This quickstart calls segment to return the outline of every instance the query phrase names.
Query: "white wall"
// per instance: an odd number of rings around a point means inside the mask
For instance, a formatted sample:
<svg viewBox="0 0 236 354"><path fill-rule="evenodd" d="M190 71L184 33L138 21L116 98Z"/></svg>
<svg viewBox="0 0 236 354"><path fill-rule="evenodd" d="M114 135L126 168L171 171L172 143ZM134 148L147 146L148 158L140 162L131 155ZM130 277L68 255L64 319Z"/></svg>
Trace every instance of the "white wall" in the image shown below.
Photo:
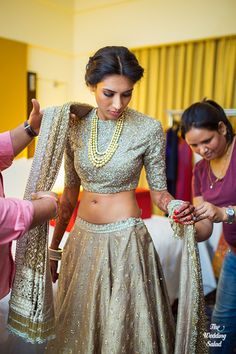
<svg viewBox="0 0 236 354"><path fill-rule="evenodd" d="M38 80L37 81L37 93L42 107L45 107L55 105L60 105L71 100L73 89L73 80L74 58L72 54L48 49L44 47L40 47L30 44L28 52L28 66L29 70L37 73Z"/></svg>
<svg viewBox="0 0 236 354"><path fill-rule="evenodd" d="M80 101L88 101L93 104L93 97L85 90L84 81L84 76L85 66L88 60L88 56L99 48L108 45L122 45L132 48L169 43L227 35L236 33L236 23L235 19L236 9L236 0L230 0L132 0L91 0L85 1L79 0L75 0L75 10L74 48L76 56L75 67L75 76L74 87L75 97L79 97Z"/></svg>
<svg viewBox="0 0 236 354"><path fill-rule="evenodd" d="M236 33L236 23L235 19L236 7L236 0L114 0L0 0L0 36L11 39L29 43L28 64L28 70L38 72L38 97L43 107L50 105L59 104L72 100L94 103L94 99L84 84L84 74L88 56L100 47L107 45L124 45L131 48L219 36Z"/></svg>
<svg viewBox="0 0 236 354"><path fill-rule="evenodd" d="M93 50L107 44L123 44L129 47L137 47L165 43L169 43L202 38L220 36L228 34L232 34L236 32L235 14L236 14L236 0L230 0L140 0L92 1L87 1L87 3L96 4L100 3L101 7L93 5L90 9L87 4L87 10L83 9L86 3L80 0L75 0L76 12L75 41L75 53Z"/></svg>

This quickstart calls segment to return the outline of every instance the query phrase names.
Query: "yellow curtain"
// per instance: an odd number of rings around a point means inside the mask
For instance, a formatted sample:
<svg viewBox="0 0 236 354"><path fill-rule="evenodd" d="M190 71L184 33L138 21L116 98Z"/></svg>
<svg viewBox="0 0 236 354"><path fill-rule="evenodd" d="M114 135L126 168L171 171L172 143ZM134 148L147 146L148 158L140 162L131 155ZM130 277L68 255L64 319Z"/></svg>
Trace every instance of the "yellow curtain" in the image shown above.
<svg viewBox="0 0 236 354"><path fill-rule="evenodd" d="M137 85L131 103L131 107L156 118L162 122L164 129L168 127L167 112L168 109L183 109L192 103L207 97L215 100L225 108L231 108L236 107L236 35L226 37L196 41L146 48L134 49L132 50L145 70L143 79Z"/></svg>
<svg viewBox="0 0 236 354"><path fill-rule="evenodd" d="M195 101L199 101L205 97L216 101L225 108L236 108L236 35L224 37L208 39L146 48L137 48L132 50L145 70L143 79L137 85L131 103L131 107L160 120L165 131L168 127L168 121L167 110L175 109L177 110L186 108ZM144 172L142 172L140 183L140 187L147 187L147 184ZM236 118L233 124L236 128Z"/></svg>

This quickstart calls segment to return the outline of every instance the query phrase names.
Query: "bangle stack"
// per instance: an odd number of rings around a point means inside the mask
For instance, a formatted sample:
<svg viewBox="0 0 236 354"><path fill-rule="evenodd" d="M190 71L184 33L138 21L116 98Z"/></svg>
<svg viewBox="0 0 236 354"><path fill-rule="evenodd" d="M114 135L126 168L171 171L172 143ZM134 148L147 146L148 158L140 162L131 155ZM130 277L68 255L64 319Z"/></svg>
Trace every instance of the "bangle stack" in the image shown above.
<svg viewBox="0 0 236 354"><path fill-rule="evenodd" d="M38 135L31 126L28 122L29 121L25 121L24 124L24 129L29 136L29 137L33 138L37 136Z"/></svg>
<svg viewBox="0 0 236 354"><path fill-rule="evenodd" d="M63 250L59 248L59 249L56 250L49 247L49 259L51 260L60 261L62 257Z"/></svg>

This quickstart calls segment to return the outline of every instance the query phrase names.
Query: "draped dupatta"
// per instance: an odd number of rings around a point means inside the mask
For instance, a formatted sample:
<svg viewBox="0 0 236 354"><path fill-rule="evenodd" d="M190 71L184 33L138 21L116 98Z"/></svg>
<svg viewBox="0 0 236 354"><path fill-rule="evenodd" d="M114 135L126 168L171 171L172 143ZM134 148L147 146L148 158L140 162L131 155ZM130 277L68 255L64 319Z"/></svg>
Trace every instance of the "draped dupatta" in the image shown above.
<svg viewBox="0 0 236 354"><path fill-rule="evenodd" d="M206 332L206 319L204 301L200 261L197 243L195 237L195 227L192 225L181 225L174 222L172 218L174 209L179 206L183 202L180 200L174 200L169 203L168 208L169 218L171 226L174 232L173 236L183 241L182 254L180 276L179 293L177 319L175 346L175 354L207 354L209 351L207 345L205 336Z"/></svg>
<svg viewBox="0 0 236 354"><path fill-rule="evenodd" d="M41 343L54 336L54 314L52 286L49 267L48 254L48 223L45 223L31 230L27 233L17 242L16 255L16 272L11 295L8 324L10 331L22 337L27 341L33 343ZM67 135L70 111L70 103L57 107L51 107L45 110L43 117L39 138L29 178L27 183L24 198L29 200L32 192L51 190L56 179L61 163L64 151Z"/></svg>

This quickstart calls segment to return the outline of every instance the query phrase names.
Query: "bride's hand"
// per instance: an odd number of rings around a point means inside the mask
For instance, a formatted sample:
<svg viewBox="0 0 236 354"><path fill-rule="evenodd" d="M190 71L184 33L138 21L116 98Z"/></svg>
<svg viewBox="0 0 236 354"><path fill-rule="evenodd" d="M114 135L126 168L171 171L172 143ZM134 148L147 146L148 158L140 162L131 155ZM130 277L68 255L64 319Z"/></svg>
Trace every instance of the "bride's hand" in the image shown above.
<svg viewBox="0 0 236 354"><path fill-rule="evenodd" d="M172 217L174 221L174 222L179 223L185 225L192 225L194 224L196 220L195 217L195 212L194 214L195 207L189 202L184 201L179 207L174 210L174 213Z"/></svg>

